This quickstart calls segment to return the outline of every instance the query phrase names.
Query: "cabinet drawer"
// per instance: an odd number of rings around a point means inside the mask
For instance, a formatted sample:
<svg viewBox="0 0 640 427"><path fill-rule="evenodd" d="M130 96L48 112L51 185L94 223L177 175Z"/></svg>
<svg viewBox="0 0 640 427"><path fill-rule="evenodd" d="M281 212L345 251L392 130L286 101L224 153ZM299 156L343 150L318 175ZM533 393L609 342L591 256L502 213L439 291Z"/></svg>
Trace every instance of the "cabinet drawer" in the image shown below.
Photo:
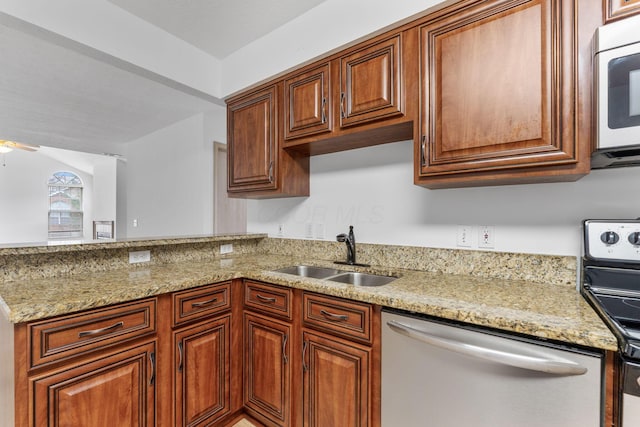
<svg viewBox="0 0 640 427"><path fill-rule="evenodd" d="M268 312L272 314L284 317L291 320L292 316L291 311L292 291L291 289L274 286L251 281L245 281L244 303L246 307L254 309L261 312Z"/></svg>
<svg viewBox="0 0 640 427"><path fill-rule="evenodd" d="M370 304L348 301L334 297L305 293L303 295L303 318L305 325L313 328L330 332L369 343L371 342L371 319L372 307Z"/></svg>
<svg viewBox="0 0 640 427"><path fill-rule="evenodd" d="M72 315L54 318L29 324L27 330L30 347L30 367L35 367L83 353L118 344L124 341L139 337L156 331L156 299L152 298L102 309L96 309Z"/></svg>
<svg viewBox="0 0 640 427"><path fill-rule="evenodd" d="M174 327L180 324L195 320L199 320L213 314L229 309L231 306L230 292L231 286L231 282L223 282L225 283L214 284L174 293L173 296L173 311L174 315L173 324Z"/></svg>

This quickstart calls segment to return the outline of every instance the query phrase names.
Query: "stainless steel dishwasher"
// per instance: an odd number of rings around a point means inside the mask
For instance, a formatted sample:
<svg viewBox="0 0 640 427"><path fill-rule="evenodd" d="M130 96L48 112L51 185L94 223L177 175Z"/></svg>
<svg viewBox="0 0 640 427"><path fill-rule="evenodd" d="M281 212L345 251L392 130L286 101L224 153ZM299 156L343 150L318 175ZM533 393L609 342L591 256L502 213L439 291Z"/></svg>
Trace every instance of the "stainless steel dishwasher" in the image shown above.
<svg viewBox="0 0 640 427"><path fill-rule="evenodd" d="M599 353L552 345L505 334L429 319L423 316L394 311L382 311L382 427L406 426L415 427L594 427L603 425L603 356Z"/></svg>

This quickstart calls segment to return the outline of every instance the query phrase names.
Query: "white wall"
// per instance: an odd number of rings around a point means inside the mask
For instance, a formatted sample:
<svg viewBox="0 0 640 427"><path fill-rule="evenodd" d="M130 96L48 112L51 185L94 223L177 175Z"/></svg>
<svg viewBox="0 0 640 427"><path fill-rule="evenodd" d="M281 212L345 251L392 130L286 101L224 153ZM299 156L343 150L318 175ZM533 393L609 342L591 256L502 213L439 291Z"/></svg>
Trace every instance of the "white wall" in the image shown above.
<svg viewBox="0 0 640 427"><path fill-rule="evenodd" d="M84 220L85 238L91 238L92 230L93 176L36 152L27 152L20 150L14 150L4 156L5 167L1 165L4 155L0 155L0 244L35 242L46 242L48 238L48 179L54 172L63 171L69 171L78 175L83 180Z"/></svg>
<svg viewBox="0 0 640 427"><path fill-rule="evenodd" d="M400 1L378 0L326 0L306 13L225 58L222 62L222 93L226 95L233 93L264 79L322 55L345 44L349 43L443 2L443 0L406 0Z"/></svg>
<svg viewBox="0 0 640 427"><path fill-rule="evenodd" d="M216 132L224 134L218 123L225 110L220 106L215 112L208 114L199 114L127 144L126 149L126 192L126 237L150 237L205 234L213 232L213 136ZM133 227L133 220L137 220L138 227Z"/></svg>
<svg viewBox="0 0 640 427"><path fill-rule="evenodd" d="M637 186L640 181L640 168L597 170L577 182L435 190L431 190L413 185L412 143L408 141L344 152L311 157L311 197L305 198L249 201L248 231L268 233L277 238L278 224L284 224L284 237L306 238L306 224L313 224L314 238L318 238L318 226L323 226L326 239L333 240L336 234L348 231L348 225L354 225L357 241L362 242L449 248L456 248L457 225L495 225L495 251L555 254L577 256L581 250L580 224L583 218L635 218L640 216L640 200ZM476 240L471 249L478 249Z"/></svg>

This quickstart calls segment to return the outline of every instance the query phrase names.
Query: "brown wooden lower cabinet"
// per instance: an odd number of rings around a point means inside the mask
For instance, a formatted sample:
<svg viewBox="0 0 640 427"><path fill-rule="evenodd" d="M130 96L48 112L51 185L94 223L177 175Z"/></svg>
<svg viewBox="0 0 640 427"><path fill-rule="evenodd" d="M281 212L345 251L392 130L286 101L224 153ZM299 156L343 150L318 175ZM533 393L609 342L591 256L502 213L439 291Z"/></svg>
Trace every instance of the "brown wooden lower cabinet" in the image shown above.
<svg viewBox="0 0 640 427"><path fill-rule="evenodd" d="M373 426L371 410L371 392L369 379L370 371L370 355L372 349L323 334L316 334L305 331L303 334L304 362L304 427L338 426L347 427Z"/></svg>
<svg viewBox="0 0 640 427"><path fill-rule="evenodd" d="M156 426L155 414L156 398L155 388L156 374L155 360L157 343L153 342L138 346L106 356L99 356L79 364L49 371L30 378L29 385L31 399L30 406L34 408L28 424L34 426L100 427L123 426Z"/></svg>
<svg viewBox="0 0 640 427"><path fill-rule="evenodd" d="M289 341L291 334L291 325L275 319L245 312L244 319L245 346L244 351L244 404L251 414L266 422L270 422L279 426L290 426L292 368L291 370Z"/></svg>
<svg viewBox="0 0 640 427"><path fill-rule="evenodd" d="M230 371L229 366L231 358L231 314L181 329L174 333L175 399L175 426L191 427L210 425L214 421L229 413L230 409Z"/></svg>

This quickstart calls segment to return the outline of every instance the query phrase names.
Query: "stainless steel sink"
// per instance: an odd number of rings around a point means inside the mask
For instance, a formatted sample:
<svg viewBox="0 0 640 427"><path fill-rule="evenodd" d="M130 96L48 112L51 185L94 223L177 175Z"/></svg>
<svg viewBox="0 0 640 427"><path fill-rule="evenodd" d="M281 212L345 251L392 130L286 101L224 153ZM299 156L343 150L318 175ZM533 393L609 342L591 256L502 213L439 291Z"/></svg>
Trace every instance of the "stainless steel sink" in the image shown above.
<svg viewBox="0 0 640 427"><path fill-rule="evenodd" d="M381 286L389 283L396 279L396 277L354 272L346 272L331 277L327 277L327 280L348 284L352 284L358 286Z"/></svg>
<svg viewBox="0 0 640 427"><path fill-rule="evenodd" d="M336 269L321 267L302 265L296 265L290 267L282 268L274 271L278 272L300 276L305 277L321 279L336 275L342 273L342 271Z"/></svg>

